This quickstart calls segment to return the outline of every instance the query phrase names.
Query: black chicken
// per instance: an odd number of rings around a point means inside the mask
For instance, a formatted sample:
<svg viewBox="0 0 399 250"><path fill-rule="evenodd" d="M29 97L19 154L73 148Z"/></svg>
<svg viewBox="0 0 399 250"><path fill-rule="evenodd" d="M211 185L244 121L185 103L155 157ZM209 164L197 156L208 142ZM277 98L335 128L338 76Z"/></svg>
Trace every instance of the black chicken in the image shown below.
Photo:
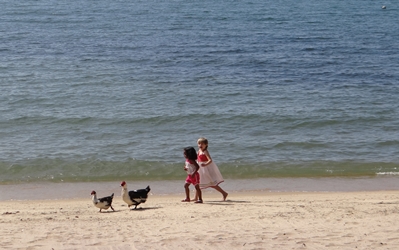
<svg viewBox="0 0 399 250"><path fill-rule="evenodd" d="M127 190L127 185L125 181L124 180L121 184L122 190L122 197L123 201L127 203L129 207L133 205L136 207L133 209L137 209L137 206L142 203L145 203L147 199L149 191L150 191L150 187L148 185L145 189L141 189L130 191Z"/></svg>

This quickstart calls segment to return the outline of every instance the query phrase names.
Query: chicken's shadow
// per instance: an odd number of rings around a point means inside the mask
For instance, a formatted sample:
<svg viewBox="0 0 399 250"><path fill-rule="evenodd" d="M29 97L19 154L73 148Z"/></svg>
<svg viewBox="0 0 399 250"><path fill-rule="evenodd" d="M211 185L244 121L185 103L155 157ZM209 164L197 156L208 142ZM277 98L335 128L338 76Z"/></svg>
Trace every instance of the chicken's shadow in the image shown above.
<svg viewBox="0 0 399 250"><path fill-rule="evenodd" d="M113 210L108 210L106 211L102 211L98 213L102 214L113 213L117 212L121 212L121 210L117 210L111 211Z"/></svg>
<svg viewBox="0 0 399 250"><path fill-rule="evenodd" d="M140 208L134 209L130 209L130 211L143 211L156 209L160 209L162 207L144 207L146 208L141 207Z"/></svg>

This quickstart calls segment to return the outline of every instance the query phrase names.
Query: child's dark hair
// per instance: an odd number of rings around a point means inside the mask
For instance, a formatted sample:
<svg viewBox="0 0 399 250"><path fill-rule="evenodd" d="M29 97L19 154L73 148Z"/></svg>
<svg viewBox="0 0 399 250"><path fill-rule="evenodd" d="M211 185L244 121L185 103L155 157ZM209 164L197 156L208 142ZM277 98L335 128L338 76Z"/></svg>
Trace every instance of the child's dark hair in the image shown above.
<svg viewBox="0 0 399 250"><path fill-rule="evenodd" d="M196 150L192 147L186 147L185 149L184 147L184 152L187 158L188 159L192 161L198 160L197 159L197 154Z"/></svg>

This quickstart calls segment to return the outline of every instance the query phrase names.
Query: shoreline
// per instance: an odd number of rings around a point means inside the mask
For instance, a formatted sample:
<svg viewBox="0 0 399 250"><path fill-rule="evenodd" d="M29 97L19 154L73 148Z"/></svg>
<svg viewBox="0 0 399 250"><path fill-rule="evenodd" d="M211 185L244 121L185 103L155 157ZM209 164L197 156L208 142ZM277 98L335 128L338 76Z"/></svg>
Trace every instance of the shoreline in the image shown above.
<svg viewBox="0 0 399 250"><path fill-rule="evenodd" d="M0 249L47 249L51 250L72 249L94 249L98 250L125 249L139 250L150 249L324 249L399 249L397 221L399 210L399 196L397 191L335 192L296 192L238 191L229 193L227 201L223 202L219 194L208 193L203 204L186 203L180 202L182 196L174 194L151 195L145 203L140 205L141 209L130 210L120 197L115 197L113 202L114 212L109 209L99 213L98 208L94 207L89 197L85 199L46 200L33 202L29 200L0 202L0 237Z"/></svg>
<svg viewBox="0 0 399 250"><path fill-rule="evenodd" d="M228 192L243 192L262 191L271 193L290 192L351 192L399 190L399 176L377 176L373 177L362 177L352 178L334 177L312 178L270 178L248 179L229 179L219 185ZM114 182L79 182L75 183L71 182L67 183L38 182L0 185L0 201L17 200L47 200L70 199L85 199L89 197L92 190L95 190L99 196L107 196L113 193L117 196L121 193L120 182L116 181ZM184 180L176 181L126 181L128 186L128 190L140 189L150 185L152 195L184 195ZM213 188L202 189L205 194L217 193ZM194 188L190 185L190 190L194 193Z"/></svg>

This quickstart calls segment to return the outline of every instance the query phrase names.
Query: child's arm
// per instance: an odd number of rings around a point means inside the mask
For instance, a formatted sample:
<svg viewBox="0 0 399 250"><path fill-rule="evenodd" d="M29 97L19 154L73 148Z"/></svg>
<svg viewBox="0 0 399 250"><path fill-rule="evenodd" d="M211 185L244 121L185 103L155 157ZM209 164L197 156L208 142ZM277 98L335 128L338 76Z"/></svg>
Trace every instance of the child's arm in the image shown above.
<svg viewBox="0 0 399 250"><path fill-rule="evenodd" d="M196 161L194 161L193 164L194 164L196 169L192 175L193 178L194 176L198 171L200 167Z"/></svg>
<svg viewBox="0 0 399 250"><path fill-rule="evenodd" d="M204 167L210 164L211 162L212 164L212 159L207 149L206 151L205 149L204 154L207 158L208 161L201 163L201 167L202 166Z"/></svg>
<svg viewBox="0 0 399 250"><path fill-rule="evenodd" d="M184 166L184 170L187 171L188 169L186 163Z"/></svg>

